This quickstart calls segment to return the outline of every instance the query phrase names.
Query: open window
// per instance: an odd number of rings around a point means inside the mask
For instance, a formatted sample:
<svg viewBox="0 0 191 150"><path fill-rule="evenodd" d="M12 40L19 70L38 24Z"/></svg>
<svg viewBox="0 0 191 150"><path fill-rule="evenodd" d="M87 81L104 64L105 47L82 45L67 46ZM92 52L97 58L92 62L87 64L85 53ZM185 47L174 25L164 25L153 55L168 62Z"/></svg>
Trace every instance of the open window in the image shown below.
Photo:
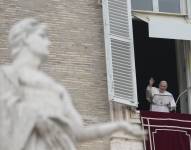
<svg viewBox="0 0 191 150"><path fill-rule="evenodd" d="M134 13L134 16L139 19L135 19L141 24L145 24L146 31L143 35L149 38L145 42L147 45L146 49L152 47L152 45L157 48L151 48L158 50L153 53L160 58L162 58L162 62L160 59L156 58L153 60L153 64L152 70L154 70L162 77L163 75L159 72L166 72L166 75L165 79L172 84L173 89L170 90L173 94L176 100L178 94L190 87L189 83L190 81L190 58L190 54L191 26L189 22L186 18L180 16L162 15L151 14L139 13ZM190 96L191 90L188 90L186 97L181 97L181 112L190 112L191 108L190 103ZM142 45L140 42L137 44L137 40L136 33L136 25L134 25L134 37L135 41L134 43L135 47L136 65L137 74L139 74L139 62L142 58L137 58L137 55L145 56L142 54L140 54L140 50L137 52L137 45ZM155 70L155 68L161 68L159 67L163 65L163 70ZM139 78L137 75L137 83L139 88ZM160 66L157 67L158 62L160 62ZM150 51L151 57L154 57ZM141 95L139 91L138 88L138 94ZM142 25L141 29L144 29ZM138 36L141 37L140 33ZM162 56L161 54L166 54ZM169 54L167 57L165 55ZM148 58L144 58L147 60ZM155 61L159 61L155 63ZM143 64L145 63L141 63L141 65ZM171 86L169 83L169 87ZM138 23L133 23L136 24Z"/></svg>
<svg viewBox="0 0 191 150"><path fill-rule="evenodd" d="M164 1L161 0L138 0L136 5L136 0L104 0L102 4L103 8L104 27L107 73L108 92L109 100L125 104L129 106L138 107L137 92L138 91L139 102L142 102L142 96L139 88L145 86L140 90L145 94L146 83L150 76L154 76L157 81L164 79L169 82L170 90L176 98L180 90L178 83L182 83L177 78L177 72L179 72L176 67L179 56L176 51L181 51L181 48L176 49L178 41L183 40L191 40L191 30L189 17L185 18L185 3L188 5L189 0L184 0L180 1L176 0L171 0L173 8L164 7ZM145 7L142 9L153 10L153 12L168 11L175 14L169 14L141 12L133 11L133 15L131 9L131 2L134 2L133 7ZM133 33L132 26L132 15L139 19L139 22L145 23L138 29L138 33ZM137 41L136 37L143 36L149 38L149 43L140 42L138 45ZM147 61L151 57L155 63L148 62L153 65L146 64L140 62L143 61ZM158 76L149 71L154 68L155 69L160 68L160 64L164 70L154 70ZM146 71L148 72L146 77L142 78L145 74L140 72ZM146 32L142 33L143 26L146 26ZM148 57L143 58L144 54L148 54ZM187 101L190 108L191 108L191 102ZM142 47L137 51L137 45ZM143 48L147 44L150 48ZM151 5L143 5L148 2ZM136 40L134 44L133 35ZM185 48L185 52L190 48ZM136 46L135 53L134 50L134 46ZM149 49L150 49L150 52L145 52ZM138 54L141 58L137 58ZM187 77L191 75L186 74ZM166 0L165 3L170 1ZM141 4L138 6L138 2ZM139 77L141 75L141 80ZM143 69L143 71L139 70Z"/></svg>
<svg viewBox="0 0 191 150"><path fill-rule="evenodd" d="M161 80L165 80L167 81L169 86L167 90L172 93L175 99L179 96L179 91L177 75L178 70L177 69L177 63L176 44L176 40L172 39L156 38L149 37L148 30L148 25L147 23L137 19L133 21L134 45L135 53L136 70L137 82L137 86L139 105L139 109L142 110L149 110L149 106L150 106L149 102L147 102L145 95L146 86L148 85L148 82L151 76L152 77L156 80L155 81L154 87L158 87L158 85ZM179 109L176 110L179 111Z"/></svg>

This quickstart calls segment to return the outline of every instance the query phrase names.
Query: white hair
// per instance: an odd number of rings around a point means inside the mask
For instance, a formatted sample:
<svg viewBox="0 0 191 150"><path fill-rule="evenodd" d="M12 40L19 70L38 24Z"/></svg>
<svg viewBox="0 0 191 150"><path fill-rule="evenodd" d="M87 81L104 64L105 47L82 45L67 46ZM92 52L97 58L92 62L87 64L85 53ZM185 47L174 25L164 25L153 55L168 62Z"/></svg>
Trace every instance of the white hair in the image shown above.
<svg viewBox="0 0 191 150"><path fill-rule="evenodd" d="M20 52L23 47L23 46L27 46L25 40L27 37L35 31L39 29L39 28L46 29L46 25L41 23L35 19L33 18L28 18L26 19L25 19L16 23L11 29L9 33L9 38L8 38L10 49L12 50L11 55L14 57Z"/></svg>

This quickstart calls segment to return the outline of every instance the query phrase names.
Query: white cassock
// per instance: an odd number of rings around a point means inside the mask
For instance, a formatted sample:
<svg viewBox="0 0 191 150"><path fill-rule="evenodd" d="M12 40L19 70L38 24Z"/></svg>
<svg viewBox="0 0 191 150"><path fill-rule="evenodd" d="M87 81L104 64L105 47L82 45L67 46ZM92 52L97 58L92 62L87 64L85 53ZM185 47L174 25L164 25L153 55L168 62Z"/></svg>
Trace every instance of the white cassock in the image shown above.
<svg viewBox="0 0 191 150"><path fill-rule="evenodd" d="M150 87L148 86L146 90L146 98L150 103L150 111L163 112L169 112L174 109L176 108L176 104L172 94L170 92L166 91L162 93L160 92L158 88L154 87Z"/></svg>

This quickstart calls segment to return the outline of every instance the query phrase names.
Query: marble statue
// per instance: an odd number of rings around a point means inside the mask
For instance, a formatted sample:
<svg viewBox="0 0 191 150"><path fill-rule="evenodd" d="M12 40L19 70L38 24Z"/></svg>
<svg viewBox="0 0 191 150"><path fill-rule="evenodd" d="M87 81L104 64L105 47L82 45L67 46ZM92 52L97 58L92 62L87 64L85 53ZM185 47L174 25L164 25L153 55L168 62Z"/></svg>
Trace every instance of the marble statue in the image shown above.
<svg viewBox="0 0 191 150"><path fill-rule="evenodd" d="M82 119L80 115L74 107L72 103L71 98L65 87L60 84L39 69L40 65L45 62L49 53L47 48L50 44L47 34L46 25L37 21L36 19L31 18L25 19L15 24L10 31L9 38L9 46L11 50L12 63L9 65L4 65L0 67L0 150L76 150L77 143L104 137L118 131L122 131L138 138L142 139L145 134L139 127L126 121L106 123L87 127L84 127Z"/></svg>

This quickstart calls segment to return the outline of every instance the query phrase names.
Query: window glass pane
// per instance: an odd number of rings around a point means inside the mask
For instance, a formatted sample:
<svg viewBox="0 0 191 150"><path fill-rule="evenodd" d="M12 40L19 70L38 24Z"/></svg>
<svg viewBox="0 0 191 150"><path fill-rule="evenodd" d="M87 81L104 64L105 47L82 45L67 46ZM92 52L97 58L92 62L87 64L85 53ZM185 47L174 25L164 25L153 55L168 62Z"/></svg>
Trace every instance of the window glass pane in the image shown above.
<svg viewBox="0 0 191 150"><path fill-rule="evenodd" d="M180 0L158 0L159 2L159 11L162 12L167 12L176 13L180 13Z"/></svg>
<svg viewBox="0 0 191 150"><path fill-rule="evenodd" d="M153 7L152 0L131 0L132 5L132 9L135 10L153 10Z"/></svg>

